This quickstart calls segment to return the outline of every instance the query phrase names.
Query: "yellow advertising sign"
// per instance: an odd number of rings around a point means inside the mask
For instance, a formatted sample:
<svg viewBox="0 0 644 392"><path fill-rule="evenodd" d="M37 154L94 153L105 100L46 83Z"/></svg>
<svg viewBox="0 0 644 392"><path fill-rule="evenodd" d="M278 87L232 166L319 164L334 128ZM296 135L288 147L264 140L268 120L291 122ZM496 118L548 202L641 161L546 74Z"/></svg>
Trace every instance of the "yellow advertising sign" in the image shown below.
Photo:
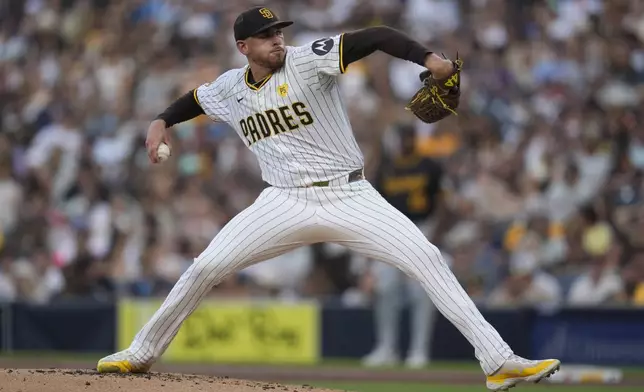
<svg viewBox="0 0 644 392"><path fill-rule="evenodd" d="M227 301L206 301L186 320L163 356L163 360L173 361L223 362L270 363L315 363L319 358L320 330L319 311L316 305L311 303L300 303L288 304L275 302ZM162 303L158 301L122 300L119 304L118 320L119 324L118 337L119 349L127 348L135 335Z"/></svg>

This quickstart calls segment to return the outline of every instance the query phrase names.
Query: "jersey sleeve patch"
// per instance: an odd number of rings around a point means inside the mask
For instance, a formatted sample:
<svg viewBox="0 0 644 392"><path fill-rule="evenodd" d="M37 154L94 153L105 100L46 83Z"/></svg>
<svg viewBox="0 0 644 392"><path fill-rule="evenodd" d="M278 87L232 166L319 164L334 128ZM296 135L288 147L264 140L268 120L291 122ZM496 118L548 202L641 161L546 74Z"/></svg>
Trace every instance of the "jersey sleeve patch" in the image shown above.
<svg viewBox="0 0 644 392"><path fill-rule="evenodd" d="M331 51L334 46L334 40L331 38L322 38L324 39L319 39L313 42L311 46L311 49L313 53L319 56L323 56L327 54Z"/></svg>
<svg viewBox="0 0 644 392"><path fill-rule="evenodd" d="M332 37L326 37L317 39L312 42L296 48L293 59L293 64L305 78L313 71L319 74L323 74L331 76L335 76L344 72L342 61L341 47L342 43L342 33Z"/></svg>

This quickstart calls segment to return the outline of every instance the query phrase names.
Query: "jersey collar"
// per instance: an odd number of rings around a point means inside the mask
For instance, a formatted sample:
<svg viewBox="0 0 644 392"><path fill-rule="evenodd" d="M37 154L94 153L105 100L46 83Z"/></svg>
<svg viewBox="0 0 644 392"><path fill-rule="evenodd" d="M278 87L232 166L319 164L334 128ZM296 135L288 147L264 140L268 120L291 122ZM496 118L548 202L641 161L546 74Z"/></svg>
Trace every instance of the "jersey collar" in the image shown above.
<svg viewBox="0 0 644 392"><path fill-rule="evenodd" d="M253 84L249 81L250 70L250 66L247 66L245 73L244 78L245 83L251 90L258 91L265 85L272 76L274 74L270 73L260 81Z"/></svg>

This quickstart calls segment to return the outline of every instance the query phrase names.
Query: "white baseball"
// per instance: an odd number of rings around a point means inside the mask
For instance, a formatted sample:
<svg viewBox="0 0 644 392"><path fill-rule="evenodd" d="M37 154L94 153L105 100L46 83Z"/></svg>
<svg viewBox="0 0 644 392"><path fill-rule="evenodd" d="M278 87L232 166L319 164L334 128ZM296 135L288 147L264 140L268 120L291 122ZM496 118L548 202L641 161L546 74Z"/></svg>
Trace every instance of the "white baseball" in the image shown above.
<svg viewBox="0 0 644 392"><path fill-rule="evenodd" d="M171 151L168 145L164 143L161 143L158 148L157 151L157 155L160 162L162 162L166 160L170 157L171 153Z"/></svg>

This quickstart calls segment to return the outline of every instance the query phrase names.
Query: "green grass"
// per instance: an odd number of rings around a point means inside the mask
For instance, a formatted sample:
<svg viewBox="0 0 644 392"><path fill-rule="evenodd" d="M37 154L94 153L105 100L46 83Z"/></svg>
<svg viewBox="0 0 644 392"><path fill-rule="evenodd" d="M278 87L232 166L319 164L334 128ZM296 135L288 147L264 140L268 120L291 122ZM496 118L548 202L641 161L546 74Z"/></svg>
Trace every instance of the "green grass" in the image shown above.
<svg viewBox="0 0 644 392"><path fill-rule="evenodd" d="M7 359L13 358L18 359L30 359L34 358L43 359L47 359L64 362L65 361L95 361L112 353L73 353L25 351L10 353L0 353L0 358ZM402 366L388 367L387 370L391 370L415 372L429 370L454 370L478 373L481 369L477 362L471 361L434 361L426 369L414 370L410 370ZM282 365L291 367L296 366L309 367L309 366L341 368L361 368L360 361L355 359L341 359L326 359L318 364L312 365L305 364L301 365L288 364ZM631 375L640 376L644 375L644 367L621 367L626 376ZM246 365L264 365L258 363ZM188 365L191 362L181 362ZM283 366L279 364L274 364L277 366ZM173 362L163 362L170 364Z"/></svg>
<svg viewBox="0 0 644 392"><path fill-rule="evenodd" d="M81 353L55 352L23 351L11 353L0 353L0 358L7 359L15 358L28 360L36 358L63 362L68 361L97 361L101 358L112 353L89 353L85 352ZM312 365L306 364L277 364L245 363L241 365L269 365L295 367L308 367L312 366L328 368L362 368L360 361L355 359L342 359L326 359L317 364ZM431 364L427 369L438 370L454 370L478 372L481 371L478 363L474 362L442 361L438 361ZM385 368L389 370L395 370L415 372L424 370L410 370L401 365ZM164 361L164 363L171 364L175 363L188 364L192 363L187 361L177 362Z"/></svg>
<svg viewBox="0 0 644 392"><path fill-rule="evenodd" d="M405 368L403 365L385 368L385 369L392 370L414 372L430 370L440 371L445 370L451 370L478 373L482 372L478 362L470 361L434 361L429 366L424 369L413 370ZM317 366L328 367L338 367L357 368L361 367L360 361L352 359L326 359ZM612 367L621 369L623 371L625 376L633 375L634 376L644 376L644 367L624 367L607 365L603 367ZM561 365L566 367L566 362Z"/></svg>
<svg viewBox="0 0 644 392"><path fill-rule="evenodd" d="M436 361L431 363L431 365L427 367L427 369L438 370L453 370L477 372L481 372L481 368L477 362L471 361ZM318 366L329 367L362 368L362 366L359 360L353 359L326 359ZM413 372L426 370L424 369L409 369L402 365L389 367L387 369Z"/></svg>
<svg viewBox="0 0 644 392"><path fill-rule="evenodd" d="M483 383L479 386L473 385L465 385L461 386L433 384L407 383L357 383L349 382L345 383L321 382L303 383L305 384L317 387L333 389L345 391L364 392L480 392L488 391ZM512 391L541 392L616 392L641 392L642 388L636 387L596 386L578 386L546 385L526 385L519 386ZM303 385L298 382L297 385Z"/></svg>

